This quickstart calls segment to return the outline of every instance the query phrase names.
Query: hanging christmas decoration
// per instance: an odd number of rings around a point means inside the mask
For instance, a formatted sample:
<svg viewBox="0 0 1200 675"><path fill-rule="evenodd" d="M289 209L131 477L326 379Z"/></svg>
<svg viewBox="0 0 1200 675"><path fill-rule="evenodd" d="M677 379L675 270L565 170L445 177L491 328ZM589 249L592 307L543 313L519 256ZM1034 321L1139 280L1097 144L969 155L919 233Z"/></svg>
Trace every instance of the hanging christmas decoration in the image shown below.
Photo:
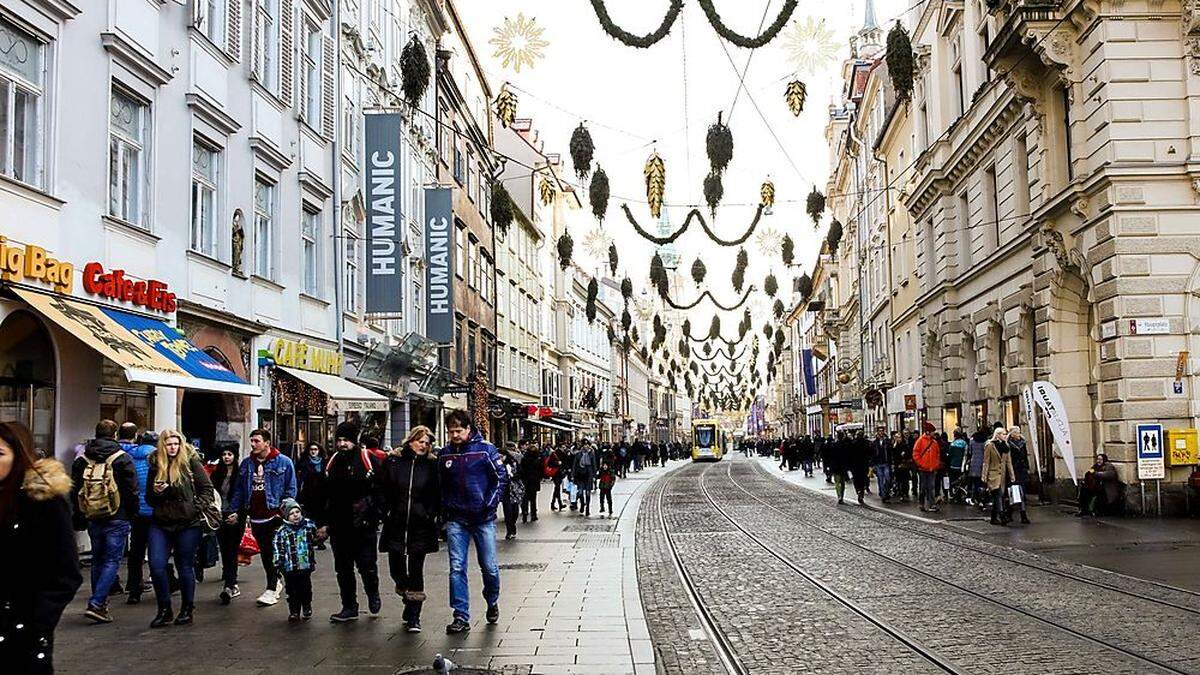
<svg viewBox="0 0 1200 675"><path fill-rule="evenodd" d="M688 342L686 337L681 337L679 342L677 346L677 350L680 357L686 357L688 353Z"/></svg>
<svg viewBox="0 0 1200 675"><path fill-rule="evenodd" d="M668 292L668 287L669 283L666 271L661 256L656 252L651 260L650 266L649 277L652 285L662 298L666 299Z"/></svg>
<svg viewBox="0 0 1200 675"><path fill-rule="evenodd" d="M598 221L603 221L607 211L610 193L609 180L605 172L598 165L592 176L589 188L589 199L593 214Z"/></svg>
<svg viewBox="0 0 1200 675"><path fill-rule="evenodd" d="M515 121L518 101L518 97L515 91L506 83L502 87L496 99L494 107L496 115L503 127L508 128Z"/></svg>
<svg viewBox="0 0 1200 675"><path fill-rule="evenodd" d="M778 284L777 280L773 274L768 274L764 282L764 290L769 297L774 297L778 291Z"/></svg>
<svg viewBox="0 0 1200 675"><path fill-rule="evenodd" d="M722 122L723 113L719 111L717 121L708 128L706 139L706 150L713 173L720 174L726 169L733 155L733 140L730 128Z"/></svg>
<svg viewBox="0 0 1200 675"><path fill-rule="evenodd" d="M587 232L583 241L583 249L590 257L594 258L603 259L607 254L608 248L614 241L611 235L602 226L598 225Z"/></svg>
<svg viewBox="0 0 1200 675"><path fill-rule="evenodd" d="M795 244L790 235L784 235L780 248L782 260L785 265L792 265L794 261L795 249Z"/></svg>
<svg viewBox="0 0 1200 675"><path fill-rule="evenodd" d="M653 328L653 345L655 350L665 341L667 333L666 326L657 315L654 317Z"/></svg>
<svg viewBox="0 0 1200 675"><path fill-rule="evenodd" d="M811 217L815 224L819 224L821 216L825 210L826 198L814 185L806 200L806 210L809 216Z"/></svg>
<svg viewBox="0 0 1200 675"><path fill-rule="evenodd" d="M723 187L721 174L714 169L704 178L703 185L703 192L706 203L710 209L710 213L715 219L716 210L723 196Z"/></svg>
<svg viewBox="0 0 1200 675"><path fill-rule="evenodd" d="M655 244L660 246L672 243L685 233L690 226L693 219L699 221L702 228L712 242L720 246L728 247L741 245L752 236L764 212L763 206L759 206L751 223L743 235L736 239L730 240L721 239L711 228L701 212L697 209L692 209L687 215L682 226L674 232L668 235L662 236L655 235L645 230L636 220L627 204L623 204L622 209L626 216L627 220L638 234L643 238Z"/></svg>
<svg viewBox="0 0 1200 675"><path fill-rule="evenodd" d="M591 166L594 150L594 145L590 133L581 122L572 134L569 145L569 151L577 174L581 179L587 177L591 170Z"/></svg>
<svg viewBox="0 0 1200 675"><path fill-rule="evenodd" d="M719 315L714 315L710 327L708 335L709 339L717 339L721 337L721 321Z"/></svg>
<svg viewBox="0 0 1200 675"><path fill-rule="evenodd" d="M411 106L417 106L423 97L429 85L431 73L431 67L424 45L418 36L414 34L402 50L400 59L401 77L401 88L405 99Z"/></svg>
<svg viewBox="0 0 1200 675"><path fill-rule="evenodd" d="M775 202L775 187L772 181L768 179L769 180L764 181L760 189L761 204L763 208L768 210L772 208Z"/></svg>
<svg viewBox="0 0 1200 675"><path fill-rule="evenodd" d="M707 358L712 352L713 350L711 343L705 342L703 345L702 350Z"/></svg>
<svg viewBox="0 0 1200 675"><path fill-rule="evenodd" d="M630 330L630 335L631 341L635 344L640 341L639 331L637 326L633 326Z"/></svg>
<svg viewBox="0 0 1200 675"><path fill-rule="evenodd" d="M763 327L763 334L769 339L772 337L774 330L770 323L766 323Z"/></svg>
<svg viewBox="0 0 1200 675"><path fill-rule="evenodd" d="M609 324L606 328L607 339L610 344L614 343L616 340L616 334L614 328Z"/></svg>
<svg viewBox="0 0 1200 675"><path fill-rule="evenodd" d="M626 276L621 283L621 293L627 305L633 293L633 288L631 280Z"/></svg>
<svg viewBox="0 0 1200 675"><path fill-rule="evenodd" d="M743 247L738 252L734 269L731 278L734 289L740 293L744 285L745 272L748 264L748 255Z"/></svg>
<svg viewBox="0 0 1200 675"><path fill-rule="evenodd" d="M798 118L801 113L806 99L806 86L801 80L794 80L789 82L785 90L785 100L791 113Z"/></svg>
<svg viewBox="0 0 1200 675"><path fill-rule="evenodd" d="M637 36L622 29L614 23L608 13L604 0L590 0L601 26L607 34L630 47L641 48L648 48L663 39L668 33L678 17L683 7L683 0L671 0L668 10L659 27L654 31L643 36Z"/></svg>
<svg viewBox="0 0 1200 675"><path fill-rule="evenodd" d="M769 43L775 38L787 23L798 4L798 0L785 0L779 13L772 24L757 37L748 37L740 35L727 27L722 21L714 5L713 0L698 0L709 22L717 33L728 42L745 49L756 49Z"/></svg>
<svg viewBox="0 0 1200 675"><path fill-rule="evenodd" d="M826 236L826 242L830 255L836 254L843 232L842 225L835 218L831 223Z"/></svg>
<svg viewBox="0 0 1200 675"><path fill-rule="evenodd" d="M802 301L810 295L812 291L812 281L808 274L803 274L796 280L795 287L796 294Z"/></svg>
<svg viewBox="0 0 1200 675"><path fill-rule="evenodd" d="M539 183L539 196L543 205L549 206L553 202L556 192L553 184L548 178L543 176Z"/></svg>
<svg viewBox="0 0 1200 675"><path fill-rule="evenodd" d="M659 154L655 150L647 161L644 170L647 200L651 214L655 219L660 217L664 198L666 177L665 172L665 163Z"/></svg>
<svg viewBox="0 0 1200 675"><path fill-rule="evenodd" d="M781 319L785 311L785 307L781 299L776 299L776 300L773 306L773 313L776 319Z"/></svg>
<svg viewBox="0 0 1200 675"><path fill-rule="evenodd" d="M572 258L574 246L574 242L569 233L564 232L560 237L557 243L557 250L560 266L564 271L570 266Z"/></svg>
<svg viewBox="0 0 1200 675"><path fill-rule="evenodd" d="M598 285L597 281L594 277L588 282L585 309L585 314L589 324L594 323L597 313Z"/></svg>
<svg viewBox="0 0 1200 675"><path fill-rule="evenodd" d="M702 283L706 275L706 267L701 259L697 258L693 263L691 270L691 275L696 284Z"/></svg>
<svg viewBox="0 0 1200 675"><path fill-rule="evenodd" d="M493 57L500 60L503 68L511 67L518 74L523 66L531 68L544 57L543 50L550 44L543 38L544 30L533 17L527 18L520 12L516 20L506 16L500 25L493 28L493 37L488 41L495 49Z"/></svg>
<svg viewBox="0 0 1200 675"><path fill-rule="evenodd" d="M490 213L493 226L498 232L503 233L507 232L514 218L514 206L508 193L500 180L494 180L491 187Z"/></svg>
<svg viewBox="0 0 1200 675"><path fill-rule="evenodd" d="M755 235L755 245L763 256L773 256L780 250L782 242L782 233L772 227L761 230Z"/></svg>
<svg viewBox="0 0 1200 675"><path fill-rule="evenodd" d="M618 267L619 261L618 251L614 242L614 244L609 245L608 252L608 261L610 272L611 274L615 275Z"/></svg>
<svg viewBox="0 0 1200 675"><path fill-rule="evenodd" d="M632 324L632 317L627 309L622 311L621 322L622 328L624 332L628 333Z"/></svg>
<svg viewBox="0 0 1200 675"><path fill-rule="evenodd" d="M490 423L488 412L490 407L488 374L486 368L483 364L478 364L472 376L470 404L473 419L477 430L486 437L489 433Z"/></svg>
<svg viewBox="0 0 1200 675"><path fill-rule="evenodd" d="M910 100L913 91L915 62L911 41L908 34L898 19L887 35L886 60L889 74L896 92L898 100L903 101Z"/></svg>

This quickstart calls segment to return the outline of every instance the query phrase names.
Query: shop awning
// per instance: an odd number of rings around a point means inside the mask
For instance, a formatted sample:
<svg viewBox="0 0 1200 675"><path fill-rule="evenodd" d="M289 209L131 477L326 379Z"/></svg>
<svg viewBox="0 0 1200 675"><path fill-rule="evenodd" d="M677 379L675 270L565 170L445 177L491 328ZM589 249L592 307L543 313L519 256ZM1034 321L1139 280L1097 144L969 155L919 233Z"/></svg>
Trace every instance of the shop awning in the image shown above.
<svg viewBox="0 0 1200 675"><path fill-rule="evenodd" d="M556 424L560 425L569 430L573 430L582 429L586 426L571 421L559 419L552 419L551 421Z"/></svg>
<svg viewBox="0 0 1200 675"><path fill-rule="evenodd" d="M328 398L328 413L335 414L350 412L387 412L390 408L389 398L336 375L319 373L283 366L274 366L279 370L325 393Z"/></svg>
<svg viewBox="0 0 1200 675"><path fill-rule="evenodd" d="M15 292L39 313L122 368L128 381L170 387L260 397L261 389L244 381L227 367L194 345L177 329L160 320L112 308L89 304L58 295L51 295L15 288Z"/></svg>
<svg viewBox="0 0 1200 675"><path fill-rule="evenodd" d="M523 420L532 424L559 431L565 431L570 432L575 430L565 426L563 426L559 423L533 418L527 418Z"/></svg>

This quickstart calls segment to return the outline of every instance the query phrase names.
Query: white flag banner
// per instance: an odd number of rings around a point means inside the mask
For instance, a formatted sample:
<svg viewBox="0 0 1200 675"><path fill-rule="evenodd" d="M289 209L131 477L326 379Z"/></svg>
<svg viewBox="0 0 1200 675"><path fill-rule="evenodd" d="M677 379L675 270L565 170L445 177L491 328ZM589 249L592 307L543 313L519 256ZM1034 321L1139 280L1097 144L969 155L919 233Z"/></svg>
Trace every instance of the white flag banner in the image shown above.
<svg viewBox="0 0 1200 675"><path fill-rule="evenodd" d="M1073 483L1078 484L1076 465L1069 424L1064 403L1060 393L1054 385L1045 381L1036 381L1031 385L1032 394L1035 401L1045 414L1055 442L1066 464Z"/></svg>
<svg viewBox="0 0 1200 675"><path fill-rule="evenodd" d="M1027 424L1027 430L1028 444L1033 456L1037 474L1041 481L1042 471L1040 463L1040 455L1038 443L1038 432L1035 407L1032 394L1030 387L1026 386L1022 391L1021 397L1026 416Z"/></svg>

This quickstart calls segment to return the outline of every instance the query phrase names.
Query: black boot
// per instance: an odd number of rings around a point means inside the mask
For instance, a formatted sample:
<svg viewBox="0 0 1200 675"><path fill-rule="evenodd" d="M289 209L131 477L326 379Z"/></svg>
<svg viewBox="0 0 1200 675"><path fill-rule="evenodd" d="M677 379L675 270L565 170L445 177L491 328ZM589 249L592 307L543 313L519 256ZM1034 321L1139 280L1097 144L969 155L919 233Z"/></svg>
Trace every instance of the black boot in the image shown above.
<svg viewBox="0 0 1200 675"><path fill-rule="evenodd" d="M150 624L150 628L160 628L169 625L174 619L174 615L172 609L168 607L166 608L159 608L159 609L155 617Z"/></svg>
<svg viewBox="0 0 1200 675"><path fill-rule="evenodd" d="M174 621L174 625L186 625L192 623L193 619L194 607L190 605L183 605L180 612Z"/></svg>

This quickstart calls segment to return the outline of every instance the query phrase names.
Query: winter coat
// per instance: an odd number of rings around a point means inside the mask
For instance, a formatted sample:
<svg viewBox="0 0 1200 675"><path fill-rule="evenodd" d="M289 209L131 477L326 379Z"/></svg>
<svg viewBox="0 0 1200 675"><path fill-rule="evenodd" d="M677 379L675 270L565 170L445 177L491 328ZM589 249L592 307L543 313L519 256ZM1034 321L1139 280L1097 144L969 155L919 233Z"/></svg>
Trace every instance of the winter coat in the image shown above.
<svg viewBox="0 0 1200 675"><path fill-rule="evenodd" d="M595 451L590 449L583 449L574 456L572 464L572 480L580 490L593 490L596 476L598 471L598 461Z"/></svg>
<svg viewBox="0 0 1200 675"><path fill-rule="evenodd" d="M872 458L871 463L876 466L890 464L891 460L892 446L890 439L886 438L876 438L871 441L872 453Z"/></svg>
<svg viewBox="0 0 1200 675"><path fill-rule="evenodd" d="M400 452L392 452L384 462L379 475L383 527L378 550L391 553L426 554L438 551L438 517L441 507L438 461L428 455L418 457L411 449L405 448Z"/></svg>
<svg viewBox="0 0 1200 675"><path fill-rule="evenodd" d="M531 449L524 454L520 466L520 475L523 480L526 494L530 494L538 492L544 475L544 465L542 454L535 449Z"/></svg>
<svg viewBox="0 0 1200 675"><path fill-rule="evenodd" d="M495 520L497 507L504 493L508 477L499 452L476 431L463 445L449 444L442 449L438 456L443 515L448 520L467 525L483 524Z"/></svg>
<svg viewBox="0 0 1200 675"><path fill-rule="evenodd" d="M82 485L83 475L86 464L85 458L98 462L103 462L116 452L124 453L113 461L112 466L120 500L117 512L112 516L102 520L112 520L116 519L132 521L139 511L140 506L136 468L133 461L114 439L94 439L87 442L83 455L75 459L71 471L72 486L71 497L71 505L76 509L75 524L77 529L84 529L87 523L78 508L78 495Z"/></svg>
<svg viewBox="0 0 1200 675"><path fill-rule="evenodd" d="M378 523L381 498L378 476L382 467L379 460L366 450L355 447L348 450L335 452L326 464L324 488L320 507L314 510L318 517L317 524L336 530L358 528L374 529Z"/></svg>
<svg viewBox="0 0 1200 675"><path fill-rule="evenodd" d="M1121 485L1119 475L1114 465L1110 462L1106 462L1098 468L1094 467L1090 472L1095 476L1094 480L1099 482L1097 490L1101 495L1107 505L1111 505L1117 502L1120 497ZM1085 475L1085 485L1087 482Z"/></svg>
<svg viewBox="0 0 1200 675"><path fill-rule="evenodd" d="M274 563L281 572L311 571L316 568L315 548L316 526L310 519L302 518L298 524L294 525L285 520L275 533L273 541Z"/></svg>
<svg viewBox="0 0 1200 675"><path fill-rule="evenodd" d="M1005 441L987 441L984 450L984 460L982 469L981 478L986 484L988 490L1004 489L1006 482L1010 483L1016 480L1010 452L1002 452L999 444Z"/></svg>
<svg viewBox="0 0 1200 675"><path fill-rule="evenodd" d="M840 440L827 441L825 445L826 455L824 462L825 467L831 475L839 475L845 477L851 466L851 458L850 456L851 448L849 440L838 439Z"/></svg>
<svg viewBox="0 0 1200 675"><path fill-rule="evenodd" d="M981 477L984 458L985 441L978 441L973 439L968 443L969 463L969 475L976 478Z"/></svg>
<svg viewBox="0 0 1200 675"><path fill-rule="evenodd" d="M14 503L15 509L0 526L0 608L0 662L7 673L48 673L52 671L51 647L55 629L65 608L70 604L82 582L75 538L72 525L72 508L67 498L72 488L71 480L60 463L52 459L40 459L27 471Z"/></svg>
<svg viewBox="0 0 1200 675"><path fill-rule="evenodd" d="M912 456L914 463L919 471L930 472L938 471L941 466L941 453L939 443L932 435L922 434L914 444Z"/></svg>
<svg viewBox="0 0 1200 675"><path fill-rule="evenodd" d="M199 457L192 455L189 467L190 480L182 480L177 484L169 484L161 493L154 491L154 483L158 478L155 466L151 463L148 478L147 502L153 509L152 517L154 524L167 531L179 531L202 524L201 513L196 501L207 504L213 503L213 485Z"/></svg>
<svg viewBox="0 0 1200 675"><path fill-rule="evenodd" d="M948 469L955 471L962 471L966 457L968 444L963 438L957 438L950 444Z"/></svg>
<svg viewBox="0 0 1200 675"><path fill-rule="evenodd" d="M316 463L307 453L295 462L298 487L296 499L304 508L307 515L316 521L324 520L320 510L323 506L323 500L325 480L325 466L326 460L322 457L318 457Z"/></svg>
<svg viewBox="0 0 1200 675"><path fill-rule="evenodd" d="M228 469L221 477L215 469L210 475L210 479L213 485L214 493L220 497L222 513L227 515L233 512L232 507L232 499L238 480L238 471L235 465L232 469Z"/></svg>
<svg viewBox="0 0 1200 675"><path fill-rule="evenodd" d="M293 462L273 447L263 467L267 508L274 511L279 509L284 499L295 498L297 493L296 476ZM248 457L240 463L237 484L234 491L230 510L241 513L247 513L250 509L250 500L256 460L252 457Z"/></svg>
<svg viewBox="0 0 1200 675"><path fill-rule="evenodd" d="M1016 482L1024 485L1029 479L1029 460L1026 442L1024 439L1010 439L1008 443L1010 450L1011 460L1016 478Z"/></svg>
<svg viewBox="0 0 1200 675"><path fill-rule="evenodd" d="M154 445L144 444L140 445L129 441L120 441L119 444L132 460L134 465L138 481L139 508L138 515L145 517L152 516L153 508L145 500L149 463L148 458L156 449Z"/></svg>

